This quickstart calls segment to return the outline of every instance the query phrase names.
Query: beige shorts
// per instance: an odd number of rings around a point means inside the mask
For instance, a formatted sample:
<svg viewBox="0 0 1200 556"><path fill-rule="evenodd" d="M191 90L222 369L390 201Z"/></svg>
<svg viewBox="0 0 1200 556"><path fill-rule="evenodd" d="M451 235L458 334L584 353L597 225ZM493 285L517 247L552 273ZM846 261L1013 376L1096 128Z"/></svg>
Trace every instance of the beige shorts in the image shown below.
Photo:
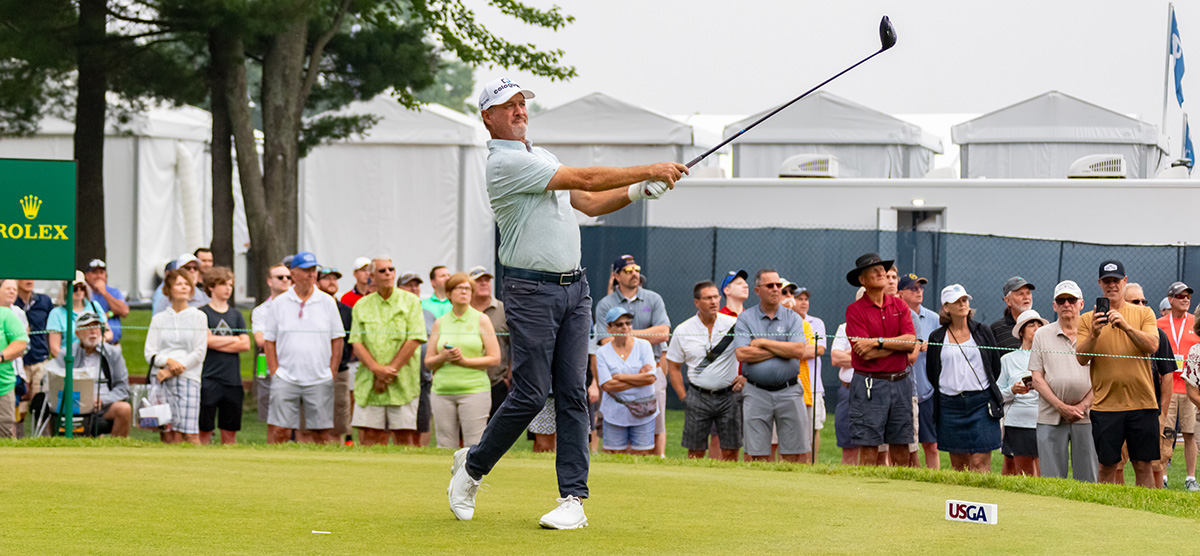
<svg viewBox="0 0 1200 556"><path fill-rule="evenodd" d="M1171 426L1178 432L1189 434L1194 433L1197 419L1197 412L1194 405L1185 393L1172 393L1168 411L1168 422L1163 425L1167 426ZM1178 424L1174 423L1176 414L1178 417Z"/></svg>
<svg viewBox="0 0 1200 556"><path fill-rule="evenodd" d="M815 423L815 430L823 430L827 415L823 392L814 393L814 406L805 406L810 418L810 423ZM817 420L813 421L814 417Z"/></svg>
<svg viewBox="0 0 1200 556"><path fill-rule="evenodd" d="M403 405L371 406L358 406L354 408L351 426L358 428L367 428L381 430L416 430L417 416L417 410L420 398L415 398L408 403Z"/></svg>

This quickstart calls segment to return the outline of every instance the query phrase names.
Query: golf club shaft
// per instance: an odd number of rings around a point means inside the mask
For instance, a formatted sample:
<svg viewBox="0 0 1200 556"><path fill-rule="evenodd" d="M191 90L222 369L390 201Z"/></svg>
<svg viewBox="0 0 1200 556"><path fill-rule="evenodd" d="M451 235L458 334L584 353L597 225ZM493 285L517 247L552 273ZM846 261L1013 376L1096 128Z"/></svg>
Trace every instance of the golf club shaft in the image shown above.
<svg viewBox="0 0 1200 556"><path fill-rule="evenodd" d="M836 74L810 89L799 96L773 110L702 154L693 159L686 164L687 168L691 168L710 155L738 138L751 129L798 101L806 97L823 86L844 74L850 71L886 50L886 48L882 48L860 61Z"/></svg>

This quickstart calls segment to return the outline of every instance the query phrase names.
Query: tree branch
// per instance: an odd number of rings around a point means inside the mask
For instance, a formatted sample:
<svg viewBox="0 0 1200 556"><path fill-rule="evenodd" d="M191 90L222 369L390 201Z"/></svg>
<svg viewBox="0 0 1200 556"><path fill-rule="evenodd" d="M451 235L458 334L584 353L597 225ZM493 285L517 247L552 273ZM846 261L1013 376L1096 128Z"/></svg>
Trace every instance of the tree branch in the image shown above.
<svg viewBox="0 0 1200 556"><path fill-rule="evenodd" d="M345 15L349 8L352 0L343 0L330 28L317 39L310 55L308 64L296 107L297 111L297 118L301 117L308 98L319 74L319 66L323 56L323 51L328 43L339 30Z"/></svg>

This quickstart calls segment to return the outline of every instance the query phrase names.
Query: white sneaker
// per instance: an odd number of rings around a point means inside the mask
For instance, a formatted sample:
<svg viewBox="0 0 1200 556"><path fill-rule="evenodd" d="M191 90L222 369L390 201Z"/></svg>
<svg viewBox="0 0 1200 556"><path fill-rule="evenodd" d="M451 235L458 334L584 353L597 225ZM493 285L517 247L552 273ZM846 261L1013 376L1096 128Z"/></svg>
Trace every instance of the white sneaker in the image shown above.
<svg viewBox="0 0 1200 556"><path fill-rule="evenodd" d="M1200 491L1200 483L1198 483L1196 479L1185 479L1185 490L1191 492L1195 492Z"/></svg>
<svg viewBox="0 0 1200 556"><path fill-rule="evenodd" d="M559 506L542 517L539 522L542 528L563 530L587 527L587 520L583 510L581 498L569 496L565 498L557 498Z"/></svg>
<svg viewBox="0 0 1200 556"><path fill-rule="evenodd" d="M452 467L452 477L447 490L450 507L457 520L472 520L475 506L475 498L481 482L470 477L465 466L465 462L468 449L464 448L455 452Z"/></svg>

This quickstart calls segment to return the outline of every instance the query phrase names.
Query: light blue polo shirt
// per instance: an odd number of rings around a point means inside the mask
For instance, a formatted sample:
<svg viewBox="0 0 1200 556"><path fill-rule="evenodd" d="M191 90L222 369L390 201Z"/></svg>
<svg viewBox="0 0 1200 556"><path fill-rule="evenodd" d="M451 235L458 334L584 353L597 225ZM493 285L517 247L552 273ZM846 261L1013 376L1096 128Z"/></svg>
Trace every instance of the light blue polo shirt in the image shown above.
<svg viewBox="0 0 1200 556"><path fill-rule="evenodd" d="M492 139L488 143L489 152L486 174L489 198L501 235L498 257L501 264L511 267L551 272L569 272L580 268L581 250L580 232L568 191L547 191L546 187L561 165L556 157L545 149L518 141Z"/></svg>
<svg viewBox="0 0 1200 556"><path fill-rule="evenodd" d="M781 305L777 309L774 317L768 317L762 310L760 304L743 311L738 317L734 329L735 337L731 345L733 349L749 346L753 338L763 338L777 341L802 343L806 342L803 330L804 322L799 315L792 310ZM742 364L742 370L747 379L766 385L777 385L799 377L800 367L800 359L787 359L776 356L761 362Z"/></svg>
<svg viewBox="0 0 1200 556"><path fill-rule="evenodd" d="M912 377L919 402L924 402L933 396L933 387L927 375L926 366L926 352L922 351L918 355L916 360L912 366ZM920 305L920 313L910 310L915 332L918 338L926 342L933 331L940 327L938 313Z"/></svg>

